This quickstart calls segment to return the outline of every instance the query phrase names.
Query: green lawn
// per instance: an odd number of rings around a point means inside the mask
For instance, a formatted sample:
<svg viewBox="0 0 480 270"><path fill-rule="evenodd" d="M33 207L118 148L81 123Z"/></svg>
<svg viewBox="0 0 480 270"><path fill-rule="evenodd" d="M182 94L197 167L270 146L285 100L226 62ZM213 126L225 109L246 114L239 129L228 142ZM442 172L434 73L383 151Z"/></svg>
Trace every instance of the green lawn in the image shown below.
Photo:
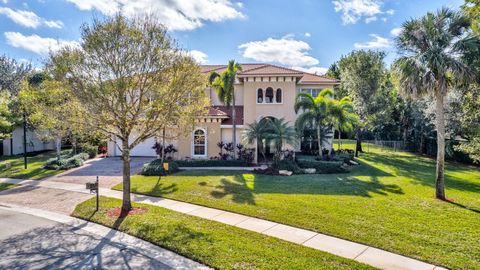
<svg viewBox="0 0 480 270"><path fill-rule="evenodd" d="M106 211L111 208L121 206L121 200L101 197L99 212L95 212L95 200L91 199L78 205L74 211L74 216L93 221L119 230L146 240L217 269L372 269L367 266L354 261L342 258L326 253L224 224L186 215L163 208L142 204L133 204L134 207L146 208L148 212L129 216L123 219L118 219L107 216Z"/></svg>
<svg viewBox="0 0 480 270"><path fill-rule="evenodd" d="M14 178L21 179L40 179L58 174L63 171L47 170L42 168L48 159L55 157L55 151L48 151L50 152L45 152L32 157L28 157L28 168L24 170L23 156L6 156L0 157L0 177ZM10 168L7 168L7 163L10 163Z"/></svg>
<svg viewBox="0 0 480 270"><path fill-rule="evenodd" d="M446 194L454 203L442 202L434 198L434 182L435 162L431 159L403 152L380 151L378 147L371 146L368 153L362 154L360 158L362 165L355 168L348 174L316 175L304 175L288 177L258 175L246 172L185 171L166 177L146 177L137 175L132 177L132 191L156 196L160 196L227 210L317 231L370 245L455 269L480 269L480 172L478 168L451 163L446 164Z"/></svg>
<svg viewBox="0 0 480 270"><path fill-rule="evenodd" d="M0 183L0 191L1 191L13 188L18 185L7 183Z"/></svg>

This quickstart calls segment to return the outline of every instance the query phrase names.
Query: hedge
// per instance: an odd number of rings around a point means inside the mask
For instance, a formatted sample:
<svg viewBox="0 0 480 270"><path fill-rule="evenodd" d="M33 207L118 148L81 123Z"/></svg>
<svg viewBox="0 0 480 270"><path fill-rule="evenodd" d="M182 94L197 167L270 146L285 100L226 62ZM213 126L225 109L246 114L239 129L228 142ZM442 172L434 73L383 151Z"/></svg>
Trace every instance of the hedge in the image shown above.
<svg viewBox="0 0 480 270"><path fill-rule="evenodd" d="M301 160L297 160L297 163L300 168L315 168L318 174L319 173L329 174L332 173L343 173L348 171L342 166L344 162L342 161L323 161L309 160L305 160L299 159Z"/></svg>
<svg viewBox="0 0 480 270"><path fill-rule="evenodd" d="M147 176L157 176L166 175L167 173L164 169L160 159L157 159L149 163L147 163L143 165L141 174ZM170 173L175 172L179 170L178 167L179 167L177 163L173 161L168 161L169 167L169 169L168 173Z"/></svg>
<svg viewBox="0 0 480 270"><path fill-rule="evenodd" d="M78 154L73 156L69 156L63 155L59 159L55 157L50 159L46 162L44 167L45 169L54 170L67 170L73 168L82 166L84 161L88 159L89 158L89 154L85 153L80 153Z"/></svg>
<svg viewBox="0 0 480 270"><path fill-rule="evenodd" d="M247 161L241 160L178 160L180 161L176 161L180 167L244 167L249 165Z"/></svg>

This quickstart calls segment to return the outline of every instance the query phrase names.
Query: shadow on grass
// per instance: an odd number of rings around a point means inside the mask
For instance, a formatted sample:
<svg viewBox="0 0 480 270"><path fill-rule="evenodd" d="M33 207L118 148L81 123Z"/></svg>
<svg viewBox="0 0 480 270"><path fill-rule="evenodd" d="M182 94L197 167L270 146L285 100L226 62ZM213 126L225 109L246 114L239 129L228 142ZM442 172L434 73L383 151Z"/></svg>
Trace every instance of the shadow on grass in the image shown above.
<svg viewBox="0 0 480 270"><path fill-rule="evenodd" d="M395 169L395 173L399 176L407 177L415 183L432 187L435 185L435 161L427 158L413 155L409 156L394 156L365 154L361 158L368 162L376 163L390 167ZM445 180L447 188L458 189L456 190L475 192L480 192L480 180L476 183L471 181L449 175L449 172L456 173L460 173L465 172L466 169L463 165L447 163L445 173Z"/></svg>
<svg viewBox="0 0 480 270"><path fill-rule="evenodd" d="M176 182L166 186L161 182L161 178L158 178L156 182L150 190L146 192L139 192L135 186L131 187L131 192L141 194L155 194L155 196L160 196L176 192L178 190Z"/></svg>

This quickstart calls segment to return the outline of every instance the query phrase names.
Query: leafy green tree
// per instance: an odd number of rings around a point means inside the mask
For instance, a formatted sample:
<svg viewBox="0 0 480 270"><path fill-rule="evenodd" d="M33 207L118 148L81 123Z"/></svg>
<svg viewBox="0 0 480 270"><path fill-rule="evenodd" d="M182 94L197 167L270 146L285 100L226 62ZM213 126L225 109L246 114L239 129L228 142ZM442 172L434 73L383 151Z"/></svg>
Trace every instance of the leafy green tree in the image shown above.
<svg viewBox="0 0 480 270"><path fill-rule="evenodd" d="M267 136L268 130L268 126L266 125L267 121L255 121L252 123L248 124L246 128L243 132L242 135L242 139L247 143L251 145L252 144L256 144L258 152L262 155L264 162L266 162L265 144L265 140Z"/></svg>
<svg viewBox="0 0 480 270"><path fill-rule="evenodd" d="M444 97L452 84L465 83L473 78L472 70L467 63L467 58L480 54L480 40L475 36L469 34L470 20L463 13L454 11L447 8L443 8L434 13L430 13L419 19L411 19L403 24L401 33L397 40L397 47L403 56L396 60L395 67L400 76L400 82L403 90L407 93L414 95L429 94L435 98L436 106L437 152L436 183L436 197L445 201L444 165L445 153L445 130L444 107Z"/></svg>
<svg viewBox="0 0 480 270"><path fill-rule="evenodd" d="M480 34L480 0L465 0L465 4L462 7L463 11L471 18L471 27L472 29L475 33Z"/></svg>
<svg viewBox="0 0 480 270"><path fill-rule="evenodd" d="M179 49L176 44L167 34L167 29L151 17L139 17L130 20L120 14L103 20L95 20L91 25L83 25L81 30L82 42L81 48L65 48L50 57L50 70L54 77L62 79L67 83L85 111L84 119L87 124L101 131L116 143L122 153L123 169L123 191L122 214L131 210L130 185L130 153L135 146L149 138L156 136L166 127L174 126L178 129L190 130L198 116L203 115L208 104L204 89L206 81L195 61L185 52Z"/></svg>
<svg viewBox="0 0 480 270"><path fill-rule="evenodd" d="M298 132L302 132L307 127L314 127L317 134L318 152L318 156L322 157L322 142L325 141L325 129L324 127L330 124L329 120L331 120L329 113L330 102L335 92L331 89L323 89L316 98L308 93L300 93L297 95L294 107L296 113L302 112L297 118L295 125Z"/></svg>
<svg viewBox="0 0 480 270"><path fill-rule="evenodd" d="M338 150L341 146L341 132L352 132L354 128L358 122L358 116L354 112L353 105L349 97L345 97L339 100L335 99L329 100L328 113L333 124L338 131Z"/></svg>
<svg viewBox="0 0 480 270"><path fill-rule="evenodd" d="M241 65L233 60L230 60L228 64L227 69L220 74L216 72L212 72L209 77L209 82L210 86L214 88L219 98L224 104L228 106L232 106L233 129L233 133L232 138L233 145L236 145L236 120L235 97L234 86L237 73L242 70ZM235 159L237 155L237 150L235 146L233 154Z"/></svg>
<svg viewBox="0 0 480 270"><path fill-rule="evenodd" d="M385 77L386 71L383 60L385 56L385 52L374 51L370 50L366 51L352 51L349 55L342 57L338 63L340 71L341 87L342 91L347 92L352 99L356 113L358 114L363 125L366 126L368 120L368 116L373 114L378 109L373 101L377 95ZM355 155L358 156L358 152L362 152L361 141L362 125L357 125L356 132L357 145Z"/></svg>

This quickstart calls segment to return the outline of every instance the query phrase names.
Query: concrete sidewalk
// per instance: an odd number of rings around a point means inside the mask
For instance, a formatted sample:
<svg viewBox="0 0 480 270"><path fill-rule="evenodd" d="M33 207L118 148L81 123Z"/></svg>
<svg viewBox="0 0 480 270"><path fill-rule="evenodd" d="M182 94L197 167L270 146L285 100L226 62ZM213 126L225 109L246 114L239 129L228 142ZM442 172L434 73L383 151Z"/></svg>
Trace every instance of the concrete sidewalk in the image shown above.
<svg viewBox="0 0 480 270"><path fill-rule="evenodd" d="M319 233L261 219L221 210L197 205L164 198L132 194L132 201L166 208L175 211L223 223L277 238L354 260L382 269L440 270L445 268L440 267L411 258L376 248ZM0 178L0 183L4 182L25 185L31 185L72 191L86 193L85 186L76 184L42 181L10 179ZM104 188L100 188L100 195L120 199L122 198L122 192Z"/></svg>
<svg viewBox="0 0 480 270"><path fill-rule="evenodd" d="M10 205L0 204L1 229L0 238L0 255L2 259L0 263L0 269L67 269L160 269L164 270L171 269L211 269L203 265L170 251L124 233L100 225L57 213L38 209Z"/></svg>

